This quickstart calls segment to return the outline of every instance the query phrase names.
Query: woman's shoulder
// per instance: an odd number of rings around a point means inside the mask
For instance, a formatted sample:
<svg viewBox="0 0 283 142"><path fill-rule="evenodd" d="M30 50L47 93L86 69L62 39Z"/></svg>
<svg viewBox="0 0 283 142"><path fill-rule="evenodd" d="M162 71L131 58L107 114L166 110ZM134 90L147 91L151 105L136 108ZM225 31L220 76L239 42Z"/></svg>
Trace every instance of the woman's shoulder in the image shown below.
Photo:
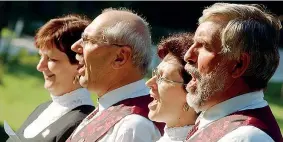
<svg viewBox="0 0 283 142"><path fill-rule="evenodd" d="M37 109L44 108L44 109L48 107L52 102L52 100L48 100L48 101L42 103L38 105L35 109L36 110Z"/></svg>
<svg viewBox="0 0 283 142"><path fill-rule="evenodd" d="M32 119L33 120L37 118L48 106L53 102L49 100L50 101L47 101L38 105L32 112L31 114L30 112L30 114L27 119L27 120Z"/></svg>
<svg viewBox="0 0 283 142"><path fill-rule="evenodd" d="M93 111L94 111L95 107L91 105L83 105L79 106L73 109L67 113L63 116L61 116L67 119L69 119L73 121L75 120L80 121L83 119Z"/></svg>

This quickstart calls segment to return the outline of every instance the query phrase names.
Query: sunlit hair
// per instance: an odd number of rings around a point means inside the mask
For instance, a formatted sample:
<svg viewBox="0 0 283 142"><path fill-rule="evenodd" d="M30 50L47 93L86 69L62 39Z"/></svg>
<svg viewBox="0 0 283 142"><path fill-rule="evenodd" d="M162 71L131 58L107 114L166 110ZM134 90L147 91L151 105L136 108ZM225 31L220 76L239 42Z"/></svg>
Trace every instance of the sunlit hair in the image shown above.
<svg viewBox="0 0 283 142"><path fill-rule="evenodd" d="M67 55L69 60L71 64L75 64L78 62L75 58L75 53L71 49L72 44L74 43L81 38L81 35L85 28L90 24L90 20L84 17L77 15L67 15L61 17L49 20L49 21L40 28L37 32L35 36L35 46L38 48L43 49L41 48L47 49L56 48Z"/></svg>
<svg viewBox="0 0 283 142"><path fill-rule="evenodd" d="M161 40L161 41L158 46L157 51L158 56L162 59L164 59L166 55L170 54L174 56L182 66L182 68L180 68L179 72L183 79L185 84L186 84L190 81L191 77L185 70L184 67L186 63L183 59L186 52L193 43L193 34L189 33L179 33L181 34L176 34Z"/></svg>
<svg viewBox="0 0 283 142"><path fill-rule="evenodd" d="M113 25L107 27L102 31L102 35L111 43L123 45L127 45L132 48L133 54L132 52L132 56L133 64L136 66L141 70L143 74L146 74L149 65L151 61L152 56L151 49L152 44L151 41L151 35L149 25L144 18L143 18L132 11L128 9L124 8L116 9L112 8L108 8L108 9L103 10L102 14L103 13L114 11L127 12L134 15L138 18L138 21L134 21L122 20L118 22ZM135 22L139 23L140 27L139 28L132 26L131 27L131 22ZM118 17L123 15L116 14L117 18ZM125 19L122 17L120 17L120 19Z"/></svg>
<svg viewBox="0 0 283 142"><path fill-rule="evenodd" d="M248 53L251 58L250 63L246 71L243 76L244 79L251 89L258 89L265 88L269 80L274 73L279 63L279 56L278 49L279 35L281 27L280 21L271 14L266 11L264 7L256 4L249 5L239 4L220 3L216 3L211 6L207 8L203 11L203 15L199 19L200 24L207 21L215 21L222 24L222 31L219 31L219 36L221 40L222 44L222 50L220 54L225 55L228 59L235 60L239 60L242 53Z"/></svg>

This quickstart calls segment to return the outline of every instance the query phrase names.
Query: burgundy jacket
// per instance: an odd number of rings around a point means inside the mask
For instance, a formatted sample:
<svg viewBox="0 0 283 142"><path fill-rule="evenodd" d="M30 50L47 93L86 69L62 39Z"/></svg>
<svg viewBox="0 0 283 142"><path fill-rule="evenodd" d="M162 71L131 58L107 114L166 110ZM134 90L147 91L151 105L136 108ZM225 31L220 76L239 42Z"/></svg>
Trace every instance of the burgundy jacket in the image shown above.
<svg viewBox="0 0 283 142"><path fill-rule="evenodd" d="M67 141L68 142L84 142L82 141L90 142L94 142L101 138L102 137L117 123L123 118L128 115L133 114L141 115L142 116L146 118L148 118L149 108L148 110L148 105L152 100L152 98L148 95L144 96L138 97L124 100L117 103L105 110L97 117L93 119L90 123L81 129L77 134L73 136L71 135ZM166 123L158 123L154 122L154 123L159 130L161 134L162 135L163 135L163 131L165 124ZM87 119L91 119L97 112L98 111L94 111Z"/></svg>
<svg viewBox="0 0 283 142"><path fill-rule="evenodd" d="M271 111L269 106L266 106L266 107L254 109L245 110L236 112L222 118L214 122L210 125L201 131L197 133L194 137L190 138L194 133L196 131L192 131L188 134L187 141L192 142L216 142L222 138L222 137L236 129L242 126L253 126L263 131L267 134L276 142L283 142L281 133L278 125Z"/></svg>

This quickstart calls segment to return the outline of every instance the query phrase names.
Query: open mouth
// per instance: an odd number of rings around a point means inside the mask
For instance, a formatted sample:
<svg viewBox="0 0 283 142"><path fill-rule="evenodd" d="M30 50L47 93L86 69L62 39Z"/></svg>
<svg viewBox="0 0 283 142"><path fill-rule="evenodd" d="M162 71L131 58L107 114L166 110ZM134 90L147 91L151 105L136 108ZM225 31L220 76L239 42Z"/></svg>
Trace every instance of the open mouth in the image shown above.
<svg viewBox="0 0 283 142"><path fill-rule="evenodd" d="M54 76L56 75L54 74L50 74L52 75L44 75L45 80L46 79L49 79Z"/></svg>
<svg viewBox="0 0 283 142"><path fill-rule="evenodd" d="M195 87L197 82L196 78L192 77L192 78L189 83L188 83L186 87L187 89L193 87L194 85Z"/></svg>
<svg viewBox="0 0 283 142"><path fill-rule="evenodd" d="M191 91L191 89L196 87L197 85L197 79L195 75L193 73L189 72L190 76L191 74L191 79L187 85L186 88L186 89L188 93L190 89Z"/></svg>
<svg viewBox="0 0 283 142"><path fill-rule="evenodd" d="M79 63L77 70L79 75L82 75L85 69L85 64L83 64Z"/></svg>
<svg viewBox="0 0 283 142"><path fill-rule="evenodd" d="M197 81L197 78L199 78L199 75L196 69L192 67L191 67L187 64L186 63L185 70L190 74L191 78L191 79L188 83L186 87L186 90L189 92L190 89L191 91L192 87L196 87L198 79Z"/></svg>
<svg viewBox="0 0 283 142"><path fill-rule="evenodd" d="M156 96L151 94L150 96L154 99L153 100L151 103L149 103L148 107L150 108L148 109L155 110L159 101L157 97Z"/></svg>

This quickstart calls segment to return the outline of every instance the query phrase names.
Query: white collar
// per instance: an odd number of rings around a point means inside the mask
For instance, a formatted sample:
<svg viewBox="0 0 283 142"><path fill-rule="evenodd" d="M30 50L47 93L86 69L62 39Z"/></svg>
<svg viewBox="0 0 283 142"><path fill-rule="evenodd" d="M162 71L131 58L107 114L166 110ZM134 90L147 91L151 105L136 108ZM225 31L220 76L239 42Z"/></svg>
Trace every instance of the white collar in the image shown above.
<svg viewBox="0 0 283 142"><path fill-rule="evenodd" d="M212 122L213 122L225 116L235 112L250 109L254 109L264 107L268 105L266 101L264 99L264 95L262 90L258 91L248 93L238 96L235 97L220 103L216 105L201 113L201 114L198 119L199 121L200 119L199 128L205 127Z"/></svg>
<svg viewBox="0 0 283 142"><path fill-rule="evenodd" d="M27 138L33 138L54 122L56 121L65 114L77 107L83 105L89 105L93 106L93 103L91 99L90 94L85 88L81 88L68 93L67 93L61 96L57 96L51 95L51 97L53 101L34 121L25 128L24 133L24 137ZM48 129L42 133L42 136L45 137L49 134L49 129Z"/></svg>
<svg viewBox="0 0 283 142"><path fill-rule="evenodd" d="M50 96L51 96L53 102L51 103L54 103L63 107L70 107L74 108L78 106L83 104L88 105L92 105L93 107L93 102L91 101L90 94L88 90L84 88L80 88L75 90L60 96L56 96L51 94Z"/></svg>
<svg viewBox="0 0 283 142"><path fill-rule="evenodd" d="M141 96L144 96L149 94L149 88L147 88L145 84L145 80L142 79L142 80L137 81L121 87L111 91L105 94L101 97L98 99L99 105L99 112L100 112L118 102L129 98L133 98Z"/></svg>
<svg viewBox="0 0 283 142"><path fill-rule="evenodd" d="M183 141L185 140L187 136L189 131L192 129L193 125L188 125L190 126L177 127L169 128L166 126L165 125L164 132L164 137L168 137L171 141Z"/></svg>

